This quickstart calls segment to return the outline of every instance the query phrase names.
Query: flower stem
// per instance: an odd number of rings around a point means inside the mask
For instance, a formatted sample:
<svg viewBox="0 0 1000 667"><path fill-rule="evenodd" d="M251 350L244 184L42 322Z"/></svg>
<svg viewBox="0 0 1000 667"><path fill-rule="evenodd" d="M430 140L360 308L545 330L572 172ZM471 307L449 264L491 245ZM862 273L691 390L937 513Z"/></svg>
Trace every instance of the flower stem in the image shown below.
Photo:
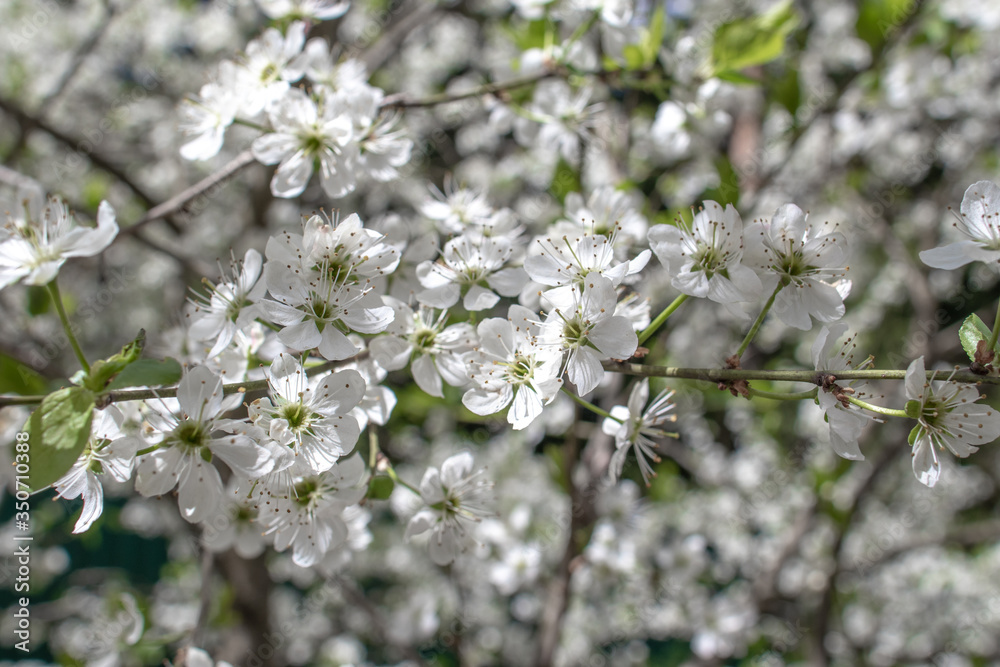
<svg viewBox="0 0 1000 667"><path fill-rule="evenodd" d="M998 306L993 327L991 333L986 350L991 352L993 351L998 339L998 335L1000 335L1000 303Z"/></svg>
<svg viewBox="0 0 1000 667"><path fill-rule="evenodd" d="M847 399L849 402L862 408L883 415L897 417L909 418L905 411L905 410L886 408L870 404L866 402L856 398L848 396Z"/></svg>
<svg viewBox="0 0 1000 667"><path fill-rule="evenodd" d="M677 308L688 298L688 294L681 294L670 304L652 321L650 325L639 334L638 339L639 346L641 345L656 332Z"/></svg>
<svg viewBox="0 0 1000 667"><path fill-rule="evenodd" d="M390 478L397 484L409 490L418 496L421 495L419 490L413 486L401 479L390 464L387 466L386 471Z"/></svg>
<svg viewBox="0 0 1000 667"><path fill-rule="evenodd" d="M84 371L89 374L90 372L90 367L74 334L71 327L65 310L63 304L56 277L52 281L48 283L47 288L54 303L67 335L69 341Z"/></svg>
<svg viewBox="0 0 1000 667"><path fill-rule="evenodd" d="M776 400L780 400L793 401L811 399L816 397L817 393L817 389L813 389L800 392L790 393L771 392L750 387L748 389L751 396Z"/></svg>
<svg viewBox="0 0 1000 667"><path fill-rule="evenodd" d="M736 353L736 358L741 358L743 354L758 332L766 316L773 304L777 295L786 284L780 282L765 304L761 312L744 339Z"/></svg>
<svg viewBox="0 0 1000 667"><path fill-rule="evenodd" d="M564 386L561 390L583 407L600 416L622 423L622 420L616 418L606 411L578 396L571 392Z"/></svg>

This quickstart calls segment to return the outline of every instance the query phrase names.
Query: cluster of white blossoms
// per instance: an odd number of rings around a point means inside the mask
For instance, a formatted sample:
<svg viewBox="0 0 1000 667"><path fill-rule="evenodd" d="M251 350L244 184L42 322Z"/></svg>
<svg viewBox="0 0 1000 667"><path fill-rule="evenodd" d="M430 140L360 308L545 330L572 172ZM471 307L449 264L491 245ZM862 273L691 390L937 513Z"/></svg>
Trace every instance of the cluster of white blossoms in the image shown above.
<svg viewBox="0 0 1000 667"><path fill-rule="evenodd" d="M824 325L811 350L815 370L830 374L814 396L828 423L832 447L842 458L863 459L858 440L875 412L867 385L837 383L835 373L859 369L853 360L854 338L835 348L848 327L840 321L853 283L847 279L847 238L837 228L817 223L792 203L746 226L735 206L709 201L675 224L649 225L635 196L608 186L566 195L560 217L543 233L509 209L495 209L483 193L448 182L415 207L441 234L431 239L368 228L358 215L311 214L298 229L273 235L262 253L252 249L204 294L192 297L183 335L185 371L174 396L103 408L92 422L92 436L75 466L53 485L63 498L83 497L84 508L74 532L86 531L102 513L105 474L149 497L175 493L184 520L206 525L222 512L237 511L261 538L242 542L248 554L267 541L307 568L345 548L364 548L367 516L362 506L380 469L374 434L368 467L355 449L363 430L387 423L398 400L387 378L409 375L420 390L440 399L454 386L467 410L482 417L503 412L514 430L528 429L564 390L581 402L606 381L606 367L631 359L664 320L651 324L648 284L667 283L679 294L664 318L687 297L704 298L726 306L760 307L761 313L733 366L769 310L790 327L808 332L815 321ZM324 193L335 200L355 190L361 181L391 182L410 158L412 144L387 111L383 91L368 84L364 65L354 60L337 61L323 38L306 41L307 22L292 19L283 32L272 27L250 42L241 58L220 63L214 80L183 105L184 158L206 160L220 152L227 128L236 123L262 131L252 144L253 155L264 164L277 165L269 188L278 198L301 196L317 168ZM918 422L911 435L914 475L930 487L940 478L939 449L963 457L1000 435L1000 413L979 403L977 389L955 383L929 383L920 357L906 371L906 416ZM43 209L28 207L0 230L0 288L22 279L33 286L52 282L66 258L99 254L119 231L110 204L100 203L96 229L77 226L65 205L54 199ZM428 534L429 557L438 565L448 565L474 544L473 527L490 514L490 484L467 451L425 470L406 537ZM537 83L533 99L511 129L516 140L577 162L598 108L589 103L592 90L556 80ZM630 451L647 485L659 460L656 439L677 435L666 429L676 418L669 388L650 401L649 380L634 383L627 402L604 413L603 431L615 440L608 476L621 479ZM920 254L929 266L949 269L977 260L996 266L1000 257L1000 187L981 181L967 191L959 226L969 239ZM347 11L343 2L275 0L264 4L270 13L296 19L326 19ZM267 383L267 396L250 400L223 385L223 378L239 383L258 376ZM235 527L214 543L236 543Z"/></svg>
<svg viewBox="0 0 1000 667"><path fill-rule="evenodd" d="M192 299L185 338L195 343L175 397L103 410L93 421L92 437L76 465L54 486L63 498L83 497L84 507L75 532L85 531L102 512L104 474L123 484L134 475L136 491L148 497L175 492L182 518L200 524L217 516L226 494L244 494L247 518L277 550L290 549L298 566L315 565L336 550L366 542L362 503L374 474L353 451L363 429L386 423L397 401L387 375L407 369L419 389L442 398L445 383L462 390L462 403L476 415L491 415L507 409L507 421L516 429L528 428L564 388L581 398L603 382L606 362L632 358L650 318L640 279L655 252L677 292L726 304L769 300L782 322L802 330L841 318L848 289L844 235L809 223L808 216L791 203L745 228L737 211L708 200L689 223L652 225L643 248L645 224L624 198L607 191L567 198L567 217L604 210L600 230L595 215L589 228L562 221L551 228L566 233L528 238L514 213L494 210L481 194L452 188L427 200L421 210L451 235L437 259L405 258L411 238L395 238L366 227L358 216L311 215L300 230L271 236L263 255L252 249L203 295ZM932 486L940 477L939 448L963 457L1000 435L1000 413L976 403L978 392L972 386L927 384L921 357L906 373L907 416L919 421L911 436L918 480ZM436 564L449 564L472 543L472 527L487 515L488 484L467 452L427 471L419 489L423 508L410 520L407 537L430 532L429 553ZM53 200L39 216L9 223L0 250L8 283L22 277L34 285L51 280L66 257L97 254L118 231L109 205L101 204L97 229L74 227L65 206ZM676 435L663 428L675 419L668 389L647 405L650 387L645 379L633 387L627 406L614 407L602 427L617 443L608 474L619 479L631 450L647 485L658 457L655 439ZM835 451L845 458L862 459L858 438L871 417L865 386L844 387L832 381L817 392ZM971 188L961 209L971 241L951 247L945 266L956 264L955 253L988 258L1000 190L982 182ZM834 373L854 369L852 339L839 351L833 347L847 325L824 326L812 349L815 369ZM269 395L252 401L242 418L235 417L244 395L224 392L222 376L245 381L251 362L262 362ZM407 301L390 296L397 275L420 280ZM287 91L279 99L304 105L304 93ZM612 222L610 218L628 220L629 234ZM944 249L924 254L934 262Z"/></svg>
<svg viewBox="0 0 1000 667"><path fill-rule="evenodd" d="M180 154L188 160L206 160L216 155L223 145L226 129L235 123L261 129L264 133L251 144L254 157L265 165L279 164L270 185L276 197L293 198L303 193L315 169L319 169L322 188L329 197L339 198L355 190L359 181L387 182L398 177L398 168L408 162L413 143L396 126L394 117L383 110L384 92L368 84L364 65L355 59L337 63L326 40L318 37L306 41L307 23L294 20L283 34L273 27L248 44L242 59L220 62L215 79L202 87L198 96L185 101L181 129L189 137ZM330 18L347 10L347 3L335 3L331 8L295 8L295 12L310 11L318 18Z"/></svg>

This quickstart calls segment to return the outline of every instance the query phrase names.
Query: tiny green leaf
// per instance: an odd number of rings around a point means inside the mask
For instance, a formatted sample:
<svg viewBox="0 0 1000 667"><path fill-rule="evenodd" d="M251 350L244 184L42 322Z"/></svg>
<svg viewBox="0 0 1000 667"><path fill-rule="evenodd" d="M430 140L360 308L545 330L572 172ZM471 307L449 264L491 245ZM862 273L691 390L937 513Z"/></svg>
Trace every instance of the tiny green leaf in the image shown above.
<svg viewBox="0 0 1000 667"><path fill-rule="evenodd" d="M385 500L389 498L394 488L394 481L388 476L377 475L370 481L367 497L377 500Z"/></svg>
<svg viewBox="0 0 1000 667"><path fill-rule="evenodd" d="M104 360L100 360L92 364L89 376L84 382L84 386L96 393L103 391L108 384L129 365L139 359L145 346L145 330L141 328L136 338L122 348L120 352Z"/></svg>
<svg viewBox="0 0 1000 667"><path fill-rule="evenodd" d="M784 49L787 36L798 26L799 18L795 11L791 0L785 0L764 14L723 24L716 30L712 49L711 74L717 76L725 72L737 72L745 68L766 63L779 57Z"/></svg>
<svg viewBox="0 0 1000 667"><path fill-rule="evenodd" d="M984 322L975 314L971 314L966 319L960 328L959 335L962 346L971 361L974 362L978 344L980 340L988 340L991 334L990 330Z"/></svg>
<svg viewBox="0 0 1000 667"><path fill-rule="evenodd" d="M29 485L32 491L37 491L54 483L70 469L79 457L89 439L95 404L93 392L81 387L66 387L49 394L31 416L28 423L30 462Z"/></svg>
<svg viewBox="0 0 1000 667"><path fill-rule="evenodd" d="M141 359L129 365L108 385L107 389L112 390L141 386L154 386L173 385L180 381L182 374L182 369L180 365L175 359L169 358L163 360Z"/></svg>

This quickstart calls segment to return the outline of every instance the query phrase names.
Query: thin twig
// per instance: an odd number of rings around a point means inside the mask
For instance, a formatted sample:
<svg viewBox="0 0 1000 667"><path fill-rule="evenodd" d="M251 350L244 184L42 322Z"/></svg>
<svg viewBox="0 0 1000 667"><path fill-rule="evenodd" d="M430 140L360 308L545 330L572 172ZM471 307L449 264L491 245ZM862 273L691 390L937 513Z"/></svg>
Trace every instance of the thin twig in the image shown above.
<svg viewBox="0 0 1000 667"><path fill-rule="evenodd" d="M14 117L22 127L31 128L36 128L43 131L75 152L85 156L97 167L115 178L128 187L147 206L151 207L155 206L156 202L152 195L115 164L89 146L89 142L75 138L56 128L43 118L34 116L26 112L13 102L0 96L0 110Z"/></svg>
<svg viewBox="0 0 1000 667"><path fill-rule="evenodd" d="M443 93L422 98L412 99L405 93L400 93L386 97L381 104L381 108L413 108L434 106L486 95L531 85L547 78L561 75L557 70L546 70L539 73L517 78L485 84L464 92L456 93Z"/></svg>
<svg viewBox="0 0 1000 667"><path fill-rule="evenodd" d="M246 149L222 168L159 205L154 206L141 218L133 224L123 229L121 233L132 233L138 228L148 223L180 212L186 208L190 202L222 185L224 182L255 161L251 151Z"/></svg>

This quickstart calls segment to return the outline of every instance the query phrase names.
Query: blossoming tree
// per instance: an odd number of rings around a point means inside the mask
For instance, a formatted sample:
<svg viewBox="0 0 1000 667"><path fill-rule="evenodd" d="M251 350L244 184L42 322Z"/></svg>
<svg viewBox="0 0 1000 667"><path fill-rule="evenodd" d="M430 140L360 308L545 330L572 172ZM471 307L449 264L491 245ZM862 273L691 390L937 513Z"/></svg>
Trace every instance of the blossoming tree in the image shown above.
<svg viewBox="0 0 1000 667"><path fill-rule="evenodd" d="M1000 383L998 120L998 18L959 0L709 3L562 0L450 3L266 0L207 3L94 3L11 3L1 10L10 37L0 99L5 224L0 230L0 423L11 468L3 533L34 545L30 574L8 564L1 575L14 592L31 592L32 629L17 619L5 639L12 650L64 664L560 664L986 664L1000 657L998 502L1000 415L990 388ZM156 549L161 569L146 583L99 542L127 532Z"/></svg>

